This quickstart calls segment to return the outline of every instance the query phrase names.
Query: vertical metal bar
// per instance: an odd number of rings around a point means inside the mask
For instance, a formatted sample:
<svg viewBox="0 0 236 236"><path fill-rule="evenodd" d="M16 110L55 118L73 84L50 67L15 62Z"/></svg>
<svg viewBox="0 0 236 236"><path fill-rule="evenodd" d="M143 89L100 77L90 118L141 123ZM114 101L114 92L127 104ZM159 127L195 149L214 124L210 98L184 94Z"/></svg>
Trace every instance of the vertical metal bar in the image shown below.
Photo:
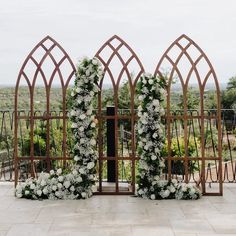
<svg viewBox="0 0 236 236"><path fill-rule="evenodd" d="M206 192L206 187L205 170L206 169L205 162L205 134L204 136L205 129L204 112L204 89L201 85L200 90L200 115L201 129L200 134L201 132L201 159L202 163L201 168L201 175L202 193L205 194Z"/></svg>
<svg viewBox="0 0 236 236"><path fill-rule="evenodd" d="M134 101L135 87L131 86L130 86L131 102L130 106L131 112L131 147L132 153L131 170L131 182L132 192L134 195L135 191L135 158L136 154L135 137L135 116L134 105L135 107Z"/></svg>
<svg viewBox="0 0 236 236"><path fill-rule="evenodd" d="M99 181L99 190L98 188L99 193L102 193L102 167L103 163L102 159L103 155L103 134L102 130L103 124L102 126L103 121L102 116L102 103L101 98L102 100L101 93L101 89L98 93L98 112L97 116L98 122L98 156L99 154L98 160L99 164L98 162ZM100 88L102 87L101 85Z"/></svg>
<svg viewBox="0 0 236 236"><path fill-rule="evenodd" d="M184 153L185 151L184 160L184 168L185 178L185 182L188 183L188 168L189 163L188 146L188 103L187 105L188 100L187 95L188 91L187 88L188 88L186 83L183 89L183 93L184 107Z"/></svg>

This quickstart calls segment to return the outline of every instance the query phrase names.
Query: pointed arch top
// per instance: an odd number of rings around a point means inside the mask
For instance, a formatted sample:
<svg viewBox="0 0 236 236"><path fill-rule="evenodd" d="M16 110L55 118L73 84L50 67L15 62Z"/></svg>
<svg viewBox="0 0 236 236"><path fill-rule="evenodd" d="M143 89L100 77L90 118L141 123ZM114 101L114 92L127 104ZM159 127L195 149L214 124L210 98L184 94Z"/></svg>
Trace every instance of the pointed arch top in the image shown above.
<svg viewBox="0 0 236 236"><path fill-rule="evenodd" d="M69 82L73 76L76 70L74 65L70 57L60 44L50 36L48 35L39 42L31 51L26 58L19 72L16 84L16 94L21 80L24 79L27 83L29 88L34 88L38 76L42 77L45 87L50 87L57 72L63 89L67 87ZM44 64L46 59L51 59L50 63L53 68L50 75L46 76L43 68L42 67ZM65 76L61 70L61 66L65 63L70 67L66 76ZM27 73L26 69L29 64L33 65L35 69L33 70L31 76ZM40 51L40 57L36 55ZM56 53L60 53L57 56Z"/></svg>
<svg viewBox="0 0 236 236"><path fill-rule="evenodd" d="M162 56L157 65L154 74L156 75L163 76L162 68L165 60L170 64L170 71L168 84L170 84L172 81L174 73L176 73L181 81L182 87L188 87L189 80L194 72L198 84L200 89L204 90L206 84L210 76L212 76L217 90L220 91L219 83L214 69L209 59L205 53L198 44L194 42L191 38L184 34L183 34L175 40L167 49ZM183 78L179 65L184 56L186 58L190 65L189 69L188 69L186 78ZM198 67L201 62L205 63L207 68L205 73L204 71L204 76L201 75L201 69ZM176 47L179 51L174 59L171 54L174 50ZM195 50L197 56L194 57L191 52L191 49Z"/></svg>
<svg viewBox="0 0 236 236"><path fill-rule="evenodd" d="M118 36L114 35L104 43L94 56L96 57L100 60L104 67L104 74L107 72L112 82L114 88L119 86L120 80L125 73L127 77L131 86L134 86L141 75L144 71L144 68L140 60L136 54L130 46L122 39ZM111 62L115 59L113 58L117 57L121 66L121 68L118 72L118 76L116 79L111 68ZM130 68L129 67L133 62L138 68L137 74L136 74L135 78L131 78L132 76L132 72ZM122 50L126 51L129 56L125 58L122 54ZM105 50L109 50L108 54L109 55L105 57L102 55ZM100 84L100 87L102 87L103 79Z"/></svg>

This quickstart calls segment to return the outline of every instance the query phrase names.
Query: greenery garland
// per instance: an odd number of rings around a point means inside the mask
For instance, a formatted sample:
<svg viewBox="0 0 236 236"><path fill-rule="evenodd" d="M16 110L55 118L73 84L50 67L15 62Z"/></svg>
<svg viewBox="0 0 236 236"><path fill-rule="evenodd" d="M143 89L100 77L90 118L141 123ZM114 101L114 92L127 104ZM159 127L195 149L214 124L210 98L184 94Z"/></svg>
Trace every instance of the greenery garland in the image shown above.
<svg viewBox="0 0 236 236"><path fill-rule="evenodd" d="M72 123L71 127L74 135L75 143L73 151L75 163L68 174L68 170L62 171L62 169L52 170L48 173L42 172L39 177L34 179L32 178L27 179L25 183L19 184L16 188L16 197L20 198L37 199L85 199L92 196L92 189L95 184L95 175L96 171L95 169L97 157L95 134L96 130L96 121L95 116L93 113L92 99L96 96L99 90L98 83L103 75L103 70L98 59L94 58L92 59L84 58L78 66L76 73L75 84L71 92L72 101L73 105L69 115Z"/></svg>
<svg viewBox="0 0 236 236"><path fill-rule="evenodd" d="M167 198L170 199L174 198L179 199L196 199L200 198L201 194L200 190L194 186L187 184L179 183L174 179L170 181L162 180L162 171L165 165L161 153L164 142L164 137L163 132L164 128L161 121L161 116L164 115L164 110L161 105L166 87L166 81L150 74L145 74L139 79L137 92L139 96L140 105L138 108L138 153L140 157L137 194L142 198L157 199L163 199Z"/></svg>

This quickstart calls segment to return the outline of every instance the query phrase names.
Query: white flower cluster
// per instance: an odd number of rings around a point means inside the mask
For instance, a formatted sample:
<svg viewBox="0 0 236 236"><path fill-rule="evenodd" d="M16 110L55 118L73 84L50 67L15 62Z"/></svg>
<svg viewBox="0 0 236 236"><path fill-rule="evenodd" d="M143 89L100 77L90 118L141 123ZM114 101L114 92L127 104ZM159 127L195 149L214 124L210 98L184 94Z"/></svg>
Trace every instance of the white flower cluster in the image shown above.
<svg viewBox="0 0 236 236"><path fill-rule="evenodd" d="M140 157L139 166L138 186L137 195L143 198L158 199L169 199L173 198L182 199L197 199L201 196L200 192L196 187L189 185L185 189L183 184L178 184L177 180L174 179L169 181L161 179L162 175L162 171L165 166L161 156L161 152L164 140L163 126L161 122L161 116L164 115L164 110L161 105L165 92L166 84L165 80L155 77L150 74L144 74L141 78L138 84L138 92L140 104L138 108L138 116L139 118L137 127L138 129L138 152ZM191 194L194 192L195 195Z"/></svg>
<svg viewBox="0 0 236 236"><path fill-rule="evenodd" d="M189 199L194 200L199 199L201 196L201 191L196 187L190 184L182 183L180 184L178 184L176 191L175 197L177 198L175 199L180 199L187 200Z"/></svg>
<svg viewBox="0 0 236 236"><path fill-rule="evenodd" d="M92 190L88 189L86 190L79 185L83 180L81 174L77 170L73 170L71 173L65 174L62 173L62 169L58 169L57 171L51 170L50 173L41 173L37 179L29 178L25 182L21 184L16 187L16 197L20 198L37 199L49 199L53 200L58 199L85 199L92 196Z"/></svg>
<svg viewBox="0 0 236 236"><path fill-rule="evenodd" d="M98 83L103 75L103 71L101 64L97 58L90 59L84 58L78 66L77 69L75 81L75 85L71 92L71 96L73 103L73 107L69 114L70 119L72 123L71 126L75 143L73 151L75 164L71 173L67 174L62 174L62 170L58 169L56 172L51 169L50 174L44 173L40 174L39 178L35 179L30 178L24 183L17 186L16 191L16 196L20 198L22 197L34 199L42 198L57 199L77 199L90 197L92 194L92 190L95 184L96 164L97 156L95 135L96 133L96 125L97 121L93 112L93 107L92 103L94 96L96 96L99 90Z"/></svg>
<svg viewBox="0 0 236 236"><path fill-rule="evenodd" d="M139 118L137 127L138 131L138 153L140 157L139 168L138 194L143 197L150 197L153 191L150 191L153 187L152 183L157 181L161 175L164 165L163 161L161 157L161 150L163 143L163 127L161 123L161 117L164 111L160 104L162 100L162 93L163 89L160 82L160 79L149 74L144 74L141 78L138 84L138 92L140 104L138 108L138 116Z"/></svg>

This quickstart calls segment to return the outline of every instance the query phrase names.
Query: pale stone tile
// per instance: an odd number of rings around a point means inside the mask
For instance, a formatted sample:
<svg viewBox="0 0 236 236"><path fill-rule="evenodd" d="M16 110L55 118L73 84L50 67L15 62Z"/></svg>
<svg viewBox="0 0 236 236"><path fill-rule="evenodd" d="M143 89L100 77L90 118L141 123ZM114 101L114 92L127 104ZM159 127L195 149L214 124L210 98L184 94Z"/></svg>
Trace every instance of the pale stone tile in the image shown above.
<svg viewBox="0 0 236 236"><path fill-rule="evenodd" d="M236 206L235 202L233 203L228 203L224 202L226 203L214 203L213 205L217 210L219 213L226 214L236 214Z"/></svg>
<svg viewBox="0 0 236 236"><path fill-rule="evenodd" d="M172 231L170 227L162 225L139 225L135 226L132 226L132 235L135 236L152 236L156 235L165 236L174 236L174 232Z"/></svg>
<svg viewBox="0 0 236 236"><path fill-rule="evenodd" d="M33 223L38 215L40 210L38 209L33 209L30 211L21 211L13 210L9 211L9 210L5 212L1 211L0 214L0 220L1 224L4 223L12 224L25 223Z"/></svg>
<svg viewBox="0 0 236 236"><path fill-rule="evenodd" d="M7 235L7 231L0 231L0 236L6 236Z"/></svg>
<svg viewBox="0 0 236 236"><path fill-rule="evenodd" d="M72 236L79 236L77 235L82 236L110 236L110 234L105 232L106 233L102 232L82 232L78 231L76 232L71 232L67 235Z"/></svg>
<svg viewBox="0 0 236 236"><path fill-rule="evenodd" d="M150 218L152 218L154 217L159 220L160 219L184 219L185 217L185 216L181 208L176 206L171 207L163 206L152 206L154 207L147 208L147 213Z"/></svg>
<svg viewBox="0 0 236 236"><path fill-rule="evenodd" d="M36 219L35 220L36 223L44 223L42 222L48 223L52 223L55 217L63 217L65 218L70 217L70 216L75 214L77 206L76 205L76 201L70 202L72 204L68 204L70 203L66 201L57 200L55 201L51 201L51 203L46 203L39 213Z"/></svg>
<svg viewBox="0 0 236 236"><path fill-rule="evenodd" d="M16 224L14 225L13 225L9 231L8 230L7 236L32 236L43 236L47 235L48 229L49 231L50 224Z"/></svg>
<svg viewBox="0 0 236 236"><path fill-rule="evenodd" d="M63 217L55 217L53 218L53 222L51 226L49 231L52 232L68 233L76 231L83 232L89 232L92 224L92 216L89 214L74 214L74 215Z"/></svg>
<svg viewBox="0 0 236 236"><path fill-rule="evenodd" d="M213 234L197 234L197 236L236 236L236 234L220 234L217 233Z"/></svg>
<svg viewBox="0 0 236 236"><path fill-rule="evenodd" d="M179 232L186 233L214 233L214 232L210 224L205 220L191 219L187 219L189 220L170 220L172 228L175 233Z"/></svg>
<svg viewBox="0 0 236 236"><path fill-rule="evenodd" d="M224 214L218 214L207 218L208 221L212 226L214 230L217 234L236 234L236 214L228 214L222 215Z"/></svg>
<svg viewBox="0 0 236 236"><path fill-rule="evenodd" d="M173 235L178 236L197 236L197 234L193 233L176 233ZM210 236L209 233L208 235Z"/></svg>

